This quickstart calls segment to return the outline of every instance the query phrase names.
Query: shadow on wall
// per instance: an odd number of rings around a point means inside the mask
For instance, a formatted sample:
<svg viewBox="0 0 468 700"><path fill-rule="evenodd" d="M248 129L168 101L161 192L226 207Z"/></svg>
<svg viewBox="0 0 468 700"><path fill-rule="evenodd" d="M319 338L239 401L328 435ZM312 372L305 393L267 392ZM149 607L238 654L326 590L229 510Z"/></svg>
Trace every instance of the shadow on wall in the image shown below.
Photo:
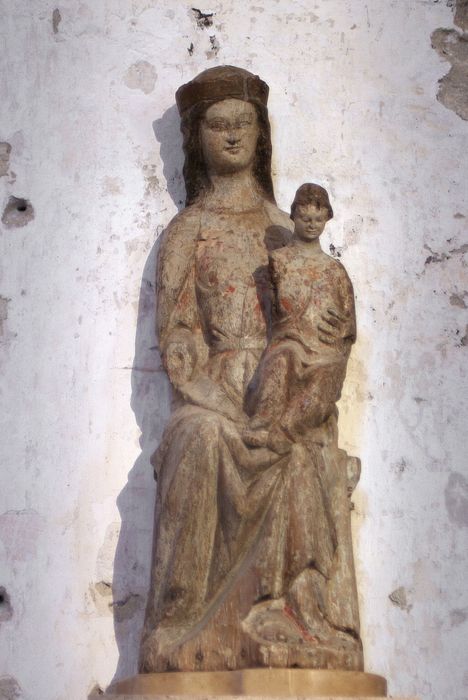
<svg viewBox="0 0 468 700"><path fill-rule="evenodd" d="M140 291L135 346L135 353L131 377L132 387L131 406L141 433L140 441L141 453L129 473L127 483L117 498L117 503L121 518L121 527L115 555L112 586L114 626L119 653L119 659L112 683L137 673L139 646L150 579L155 495L155 484L149 459L159 443L170 413L171 389L161 363L155 327L156 307L156 282L155 275L157 255L160 239L157 239L144 266ZM163 161L163 173L167 183L167 190L179 210L183 208L185 194L182 174L183 158L179 116L175 104L152 124L156 139L160 144L160 154Z"/></svg>

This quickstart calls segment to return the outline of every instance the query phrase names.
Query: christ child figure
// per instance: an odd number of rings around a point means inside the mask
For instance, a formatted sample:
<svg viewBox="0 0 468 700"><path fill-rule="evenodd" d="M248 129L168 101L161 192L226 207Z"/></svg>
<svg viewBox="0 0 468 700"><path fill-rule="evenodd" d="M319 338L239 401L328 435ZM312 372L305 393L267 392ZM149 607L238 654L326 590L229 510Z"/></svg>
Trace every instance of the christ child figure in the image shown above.
<svg viewBox="0 0 468 700"><path fill-rule="evenodd" d="M249 427L244 434L245 443L258 446L266 445L277 452L286 452L312 428L318 427L330 417L340 396L349 354L356 332L353 288L343 265L322 251L319 239L333 213L326 190L319 185L306 183L297 190L291 209L295 230L289 245L271 252L269 259L270 270L274 288L275 314L271 339L262 357L247 394L246 407L251 417Z"/></svg>

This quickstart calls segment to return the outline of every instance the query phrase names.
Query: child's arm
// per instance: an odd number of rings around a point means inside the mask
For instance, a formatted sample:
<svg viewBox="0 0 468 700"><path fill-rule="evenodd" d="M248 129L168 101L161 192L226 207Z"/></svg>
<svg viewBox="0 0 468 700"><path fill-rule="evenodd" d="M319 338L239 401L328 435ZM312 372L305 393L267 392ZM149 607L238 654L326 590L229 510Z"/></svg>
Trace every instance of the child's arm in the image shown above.
<svg viewBox="0 0 468 700"><path fill-rule="evenodd" d="M354 295L353 287L344 267L339 262L334 261L339 267L340 273L336 281L339 303L334 307L327 308L321 316L321 321L317 327L319 340L328 345L334 345L342 340L345 344L345 348L349 350L351 345L356 341L356 325Z"/></svg>

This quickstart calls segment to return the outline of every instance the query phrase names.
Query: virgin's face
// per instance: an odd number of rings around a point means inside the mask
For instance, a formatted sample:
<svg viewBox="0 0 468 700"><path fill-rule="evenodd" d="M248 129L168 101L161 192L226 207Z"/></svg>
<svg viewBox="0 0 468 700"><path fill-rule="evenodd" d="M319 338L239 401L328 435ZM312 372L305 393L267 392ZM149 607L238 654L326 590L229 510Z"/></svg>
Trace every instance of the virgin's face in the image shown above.
<svg viewBox="0 0 468 700"><path fill-rule="evenodd" d="M250 103L236 99L225 99L210 106L201 122L200 131L200 136L203 155L209 173L222 174L238 172L248 168L253 164L259 132L256 108Z"/></svg>

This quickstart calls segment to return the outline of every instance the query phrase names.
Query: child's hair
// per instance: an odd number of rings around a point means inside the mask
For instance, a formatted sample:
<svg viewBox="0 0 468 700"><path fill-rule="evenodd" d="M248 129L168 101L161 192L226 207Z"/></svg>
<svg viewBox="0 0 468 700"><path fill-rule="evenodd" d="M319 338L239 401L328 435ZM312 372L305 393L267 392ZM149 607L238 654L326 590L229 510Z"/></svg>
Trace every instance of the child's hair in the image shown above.
<svg viewBox="0 0 468 700"><path fill-rule="evenodd" d="M291 213L290 218L293 219L298 206L314 205L318 208L327 208L329 220L333 217L333 211L329 199L327 191L319 185L311 183L305 183L298 188L293 202L291 206Z"/></svg>

